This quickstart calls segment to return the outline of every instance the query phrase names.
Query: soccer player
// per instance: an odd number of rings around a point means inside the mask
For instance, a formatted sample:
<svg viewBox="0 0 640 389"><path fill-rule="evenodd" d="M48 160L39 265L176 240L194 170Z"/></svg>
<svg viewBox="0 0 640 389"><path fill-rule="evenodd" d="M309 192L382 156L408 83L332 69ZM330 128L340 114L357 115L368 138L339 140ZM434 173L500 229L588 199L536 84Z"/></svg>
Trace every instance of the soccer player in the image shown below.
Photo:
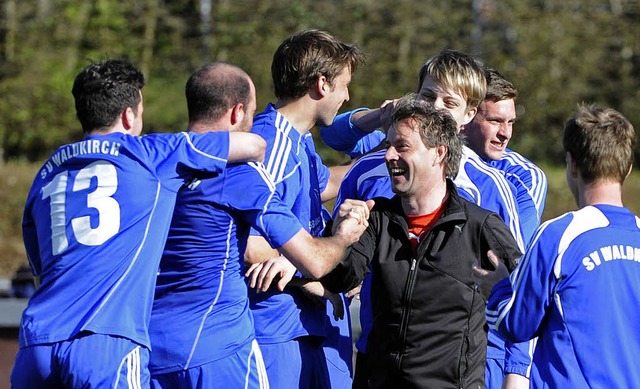
<svg viewBox="0 0 640 389"><path fill-rule="evenodd" d="M419 72L418 96L449 112L461 130L472 121L486 93L486 79L484 69L469 55L455 50L445 50L426 61ZM522 250L524 246L514 188L505 178L501 172L488 166L471 148L464 146L460 166L454 180L460 196L500 215L509 227ZM375 110L357 110L339 115L330 127L321 128L322 138L329 146L354 156L370 147L364 144L373 145L376 138L382 142L385 133L373 130L381 127L390 102ZM366 200L377 196L392 197L391 180L385 164L385 149L364 156L356 161L343 180L336 202L338 207L342 199L347 198ZM362 333L356 344L358 350L354 383L366 387L367 366L366 359L367 332L371 327L370 276L366 276L360 294L360 313ZM499 367L503 365L505 357L504 342L493 332L489 332L488 358L500 361ZM527 350L512 350L518 356ZM491 372L487 370L487 377L492 376ZM502 381L502 370L498 380ZM358 361L361 368L358 372Z"/></svg>
<svg viewBox="0 0 640 389"><path fill-rule="evenodd" d="M333 267L342 257L347 245L356 240L365 227L354 225L357 234L345 229L335 238L312 238L275 191L275 187L263 165L251 162L231 165L223 172L213 177L196 177L179 191L166 246L161 260L150 326L152 350L150 364L152 388L265 388L269 386L260 350L256 342L244 276L244 252L250 226L260 231L270 244L286 254L310 278L320 266ZM250 132L256 107L255 87L249 76L240 68L224 62L216 62L202 67L193 73L186 84L186 95L189 114L189 132L202 133L213 131Z"/></svg>
<svg viewBox="0 0 640 389"><path fill-rule="evenodd" d="M508 339L522 341L538 336L530 378L531 388L566 387L621 388L640 388L640 371L637 367L637 357L640 352L640 287L640 218L623 206L622 189L624 181L632 169L636 140L634 128L625 117L613 109L592 105L581 105L564 126L563 145L566 155L566 179L579 209L543 223L535 233L533 241L512 275L496 284L489 298L486 313L488 323ZM504 269L499 265L496 274Z"/></svg>
<svg viewBox="0 0 640 389"><path fill-rule="evenodd" d="M306 30L295 34L283 41L274 54L271 68L277 102L270 105L255 118L252 132L263 136L267 142L265 165L276 186L276 191L299 219L304 228L313 235L320 235L324 228L322 202L335 196L344 173L349 168L341 167L330 169L325 166L316 152L309 131L315 125L329 126L343 103L349 99L348 87L352 74L364 61L364 55L357 46L341 42L327 32L316 30ZM325 310L321 309L298 288L289 287L282 293L273 290L258 294L250 290L251 309L255 319L256 337L263 353L271 385L278 388L296 388L313 387L318 388L351 386L351 375L349 369L350 358L342 359L333 344L328 347L329 358L335 357L332 362L327 362L322 346L328 330L333 330ZM254 231L248 241L246 260L250 263L258 263L278 254ZM348 326L348 321L343 319L343 325Z"/></svg>
<svg viewBox="0 0 640 389"><path fill-rule="evenodd" d="M143 74L126 60L111 59L89 65L77 75L72 89L77 115L85 135L84 140L60 147L44 164L35 178L26 203L23 220L23 237L32 272L39 277L40 284L23 314L19 339L20 346L11 378L13 388L88 387L137 388L149 385L148 359L150 346L148 328L157 270L168 229L177 190L196 169L213 174L222 172L228 162L262 159L265 141L251 134L160 134L141 137L143 106L142 102Z"/></svg>
<svg viewBox="0 0 640 389"><path fill-rule="evenodd" d="M472 121L464 127L462 132L466 137L466 142L486 163L502 172L510 183L516 188L516 198L520 215L523 237L525 244L529 242L535 229L539 226L543 212L548 186L547 179L543 171L532 162L518 153L507 148L513 133L513 126L517 117L515 104L518 93L513 84L504 78L500 73L493 69L486 69L487 83L487 92L484 99L478 107L478 112Z"/></svg>

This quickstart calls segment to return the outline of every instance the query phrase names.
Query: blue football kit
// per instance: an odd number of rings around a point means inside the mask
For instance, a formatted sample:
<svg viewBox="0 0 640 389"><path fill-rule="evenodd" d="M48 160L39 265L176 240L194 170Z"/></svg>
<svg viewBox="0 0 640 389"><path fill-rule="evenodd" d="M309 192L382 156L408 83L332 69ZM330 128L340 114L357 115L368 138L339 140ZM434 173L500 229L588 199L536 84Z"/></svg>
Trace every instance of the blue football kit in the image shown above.
<svg viewBox="0 0 640 389"><path fill-rule="evenodd" d="M280 247L292 238L302 227L298 220L281 201L267 172L261 163L232 164L222 173L214 177L195 177L180 190L159 271L150 325L150 333L153 350L150 361L151 376L165 375L162 380L167 381L167 373L181 372L194 368L205 369L204 365L219 361L211 375L220 377L220 362L244 348L250 350L252 342L255 338L253 317L250 312L244 273L244 253L251 226L261 233L273 247ZM246 370L257 366L244 360L244 366L228 366L224 370L230 377L224 382L226 386L261 387L243 384L250 373ZM254 379L254 385L262 383L259 379ZM203 373L203 379L212 380ZM194 380L193 375L188 375L189 380ZM171 374L177 382L176 374Z"/></svg>
<svg viewBox="0 0 640 389"><path fill-rule="evenodd" d="M148 327L158 266L168 231L177 191L194 170L218 173L226 167L230 135L224 132L215 134L158 134L136 137L121 133L89 136L82 141L60 147L44 164L35 179L27 199L23 221L23 236L28 257L33 273L40 278L40 285L30 300L23 314L19 337L20 353L32 347L51 348L48 358L27 361L19 355L11 378L15 387L51 387L54 383L75 386L80 382L91 384L92 376L80 377L71 361L85 360L83 370L111 370L115 375L125 362L143 382L148 382L147 358L150 345ZM119 339L128 345L110 360L95 357L95 350L102 345L104 336L91 337L92 333ZM31 357L41 357L48 353L30 350ZM104 345L108 349L117 350L117 345ZM78 348L68 342L82 343Z"/></svg>
<svg viewBox="0 0 640 389"><path fill-rule="evenodd" d="M266 292L257 294L253 289L249 289L250 308L254 317L256 337L262 350L271 386L281 388L298 388L304 379L299 368L304 360L324 360L322 344L326 336L326 310L319 307L298 288L288 286L283 293L272 288ZM311 234L318 237L324 229L324 222L321 195L328 181L329 171L321 162L314 151L308 148L313 144L306 139L270 103L266 109L255 117L252 132L261 136L266 140L265 166L276 187L276 191L301 224ZM317 386L326 386L329 379L326 364L317 367L323 370L314 376L323 377ZM282 359L284 350L296 350L304 349L295 354L288 352L289 359ZM260 235L260 232L252 229L251 235Z"/></svg>
<svg viewBox="0 0 640 389"><path fill-rule="evenodd" d="M560 216L541 225L526 253L511 276L495 285L487 305L487 323L512 341L523 341L537 337L530 379L531 388L640 388L640 371L637 367L637 357L640 352L640 229L640 219L625 208L611 205L593 205Z"/></svg>
<svg viewBox="0 0 640 389"><path fill-rule="evenodd" d="M534 232L541 223L548 187L548 181L543 171L532 162L518 153L510 149L506 149L501 159L485 161L488 165L500 170L516 190L515 194L518 205L523 238L526 246L530 241Z"/></svg>

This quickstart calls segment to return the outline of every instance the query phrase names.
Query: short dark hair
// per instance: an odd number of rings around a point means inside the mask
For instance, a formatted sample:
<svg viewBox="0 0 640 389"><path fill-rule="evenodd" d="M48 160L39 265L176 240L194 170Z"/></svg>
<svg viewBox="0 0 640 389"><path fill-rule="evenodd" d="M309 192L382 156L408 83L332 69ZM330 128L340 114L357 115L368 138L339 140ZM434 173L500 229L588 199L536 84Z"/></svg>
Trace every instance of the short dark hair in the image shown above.
<svg viewBox="0 0 640 389"><path fill-rule="evenodd" d="M488 67L485 71L487 82L487 89L485 97L485 100L495 102L512 99L514 100L517 98L518 94L517 90L512 83L508 81L505 77L496 70Z"/></svg>
<svg viewBox="0 0 640 389"><path fill-rule="evenodd" d="M203 120L208 121L215 121L221 118L223 114L239 102L247 106L251 98L250 78L241 68L226 62L219 61L202 66L193 73L188 80L185 87L185 92L189 117L190 122Z"/></svg>
<svg viewBox="0 0 640 389"><path fill-rule="evenodd" d="M445 175L449 177L454 177L457 175L462 155L463 143L462 137L459 133L457 124L448 111L443 109L436 109L431 103L419 98L416 94L411 93L406 95L397 101L392 114L392 126L396 127L400 121L411 120L416 124L420 133L421 139L425 146L430 148L442 145L447 146L447 155L445 159Z"/></svg>
<svg viewBox="0 0 640 389"><path fill-rule="evenodd" d="M354 44L349 44L340 41L326 31L316 30L304 30L293 35L283 41L274 54L271 69L276 98L284 100L294 99L304 96L313 86L319 77L325 76L330 84L346 66L352 73L361 65L365 63L365 54Z"/></svg>
<svg viewBox="0 0 640 389"><path fill-rule="evenodd" d="M565 124L563 138L563 146L566 152L570 153L575 161L582 177L587 183L612 180L623 183L633 163L636 143L636 138L633 125L620 113L613 109L594 105L580 104L577 111Z"/></svg>
<svg viewBox="0 0 640 389"><path fill-rule="evenodd" d="M84 134L95 130L102 131L112 126L122 112L130 106L136 114L141 98L141 90L145 84L145 78L141 71L128 61L124 59L110 59L97 63L93 63L86 67L76 76L72 90L74 98L77 117L81 124Z"/></svg>

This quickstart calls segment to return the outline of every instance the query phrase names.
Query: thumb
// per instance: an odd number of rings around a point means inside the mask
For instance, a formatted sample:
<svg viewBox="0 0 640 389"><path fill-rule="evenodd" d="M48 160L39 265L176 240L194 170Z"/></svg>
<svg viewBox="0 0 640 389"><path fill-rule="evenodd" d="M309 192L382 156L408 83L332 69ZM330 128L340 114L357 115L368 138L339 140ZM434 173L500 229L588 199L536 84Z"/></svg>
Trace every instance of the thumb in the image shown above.
<svg viewBox="0 0 640 389"><path fill-rule="evenodd" d="M487 253L487 257L491 264L493 265L494 269L497 269L499 266L500 259L499 261L499 259L492 250L489 250Z"/></svg>
<svg viewBox="0 0 640 389"><path fill-rule="evenodd" d="M375 204L375 201L372 199L370 199L366 201L366 204L370 211L374 206Z"/></svg>

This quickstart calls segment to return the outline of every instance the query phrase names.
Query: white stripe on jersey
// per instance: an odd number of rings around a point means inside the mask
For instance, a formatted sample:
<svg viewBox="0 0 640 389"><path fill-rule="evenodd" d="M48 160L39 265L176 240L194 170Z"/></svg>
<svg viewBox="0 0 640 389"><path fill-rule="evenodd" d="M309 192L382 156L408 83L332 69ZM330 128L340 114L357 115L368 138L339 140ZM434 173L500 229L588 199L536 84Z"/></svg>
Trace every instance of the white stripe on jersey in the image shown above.
<svg viewBox="0 0 640 389"><path fill-rule="evenodd" d="M278 112L276 115L275 125L276 131L274 142L266 164L266 168L272 179L276 184L287 178L285 176L286 163L293 148L293 143L289 136L289 132L293 129L292 125ZM301 146L298 144L296 151ZM298 165L295 166L294 170L296 170Z"/></svg>
<svg viewBox="0 0 640 389"><path fill-rule="evenodd" d="M222 158L218 156L213 155L206 153L199 149L194 145L190 136L195 134L193 133L182 132L183 135L185 135L187 142L192 149L196 152L209 158L227 163L229 161L225 158Z"/></svg>
<svg viewBox="0 0 640 389"><path fill-rule="evenodd" d="M272 179L265 167L262 163L258 162L248 162L248 165L252 167L259 173L263 180L268 186L271 191L275 191L275 184Z"/></svg>
<svg viewBox="0 0 640 389"><path fill-rule="evenodd" d="M478 157L474 156L475 153L470 149L465 146L464 153L469 153L469 157L465 161L483 173L492 180L498 190L501 198L505 204L507 209L506 210L510 218L509 223L509 227L521 251L524 251L524 242L520 225L517 205L515 201L515 196L508 184L507 180L498 169L492 168L487 165ZM464 165L460 165L460 169L464 169ZM479 206L483 207L480 199Z"/></svg>
<svg viewBox="0 0 640 389"><path fill-rule="evenodd" d="M512 165L518 166L530 174L531 180L530 186L523 181L519 179L527 189L530 195L533 200L537 210L539 211L543 205L543 201L548 187L548 182L544 173L540 168L524 157L515 151L509 150L504 154L502 159L507 161Z"/></svg>

